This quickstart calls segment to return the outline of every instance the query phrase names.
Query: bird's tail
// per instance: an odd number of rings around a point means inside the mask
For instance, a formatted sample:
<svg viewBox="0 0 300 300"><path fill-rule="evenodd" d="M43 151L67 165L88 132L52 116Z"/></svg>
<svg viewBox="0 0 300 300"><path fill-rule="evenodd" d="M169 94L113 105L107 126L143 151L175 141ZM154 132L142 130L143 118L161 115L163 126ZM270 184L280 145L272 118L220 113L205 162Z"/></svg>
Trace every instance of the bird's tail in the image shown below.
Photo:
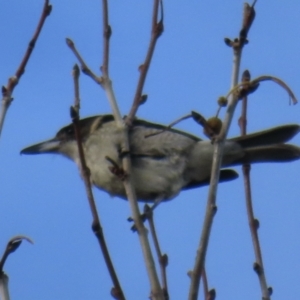
<svg viewBox="0 0 300 300"><path fill-rule="evenodd" d="M300 132L300 125L286 125L277 127L267 130L256 133L235 138L230 140L237 142L244 149L245 153L243 157L236 160L233 164L238 164L262 162L286 162L295 160L300 159L300 147L293 145L285 143L291 139Z"/></svg>

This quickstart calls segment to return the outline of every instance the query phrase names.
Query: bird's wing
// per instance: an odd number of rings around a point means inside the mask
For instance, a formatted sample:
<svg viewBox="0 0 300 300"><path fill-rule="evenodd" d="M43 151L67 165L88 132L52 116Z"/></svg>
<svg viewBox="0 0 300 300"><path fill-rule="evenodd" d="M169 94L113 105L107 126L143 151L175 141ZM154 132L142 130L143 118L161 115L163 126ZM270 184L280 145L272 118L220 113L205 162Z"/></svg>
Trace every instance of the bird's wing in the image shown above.
<svg viewBox="0 0 300 300"><path fill-rule="evenodd" d="M139 121L138 125L135 121L134 127L130 131L130 144L131 154L135 156L150 156L159 159L163 158L167 156L188 154L191 149L200 139L192 135L173 129L169 129L164 126L146 122L144 121Z"/></svg>

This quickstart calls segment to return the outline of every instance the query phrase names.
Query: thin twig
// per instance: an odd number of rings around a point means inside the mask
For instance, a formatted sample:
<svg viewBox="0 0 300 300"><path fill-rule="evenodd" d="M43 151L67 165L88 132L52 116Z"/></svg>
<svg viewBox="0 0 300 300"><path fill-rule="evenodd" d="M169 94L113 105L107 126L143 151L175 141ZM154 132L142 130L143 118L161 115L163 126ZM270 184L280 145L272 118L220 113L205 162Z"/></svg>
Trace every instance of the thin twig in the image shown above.
<svg viewBox="0 0 300 300"><path fill-rule="evenodd" d="M2 95L3 95L1 108L0 115L0 136L2 131L2 130L6 114L9 107L13 99L12 95L15 87L17 85L25 71L26 66L32 53L40 33L43 27L44 23L46 19L50 14L53 6L49 4L49 0L45 0L43 8L40 19L37 26L33 36L28 45L27 49L21 62L14 76L10 77L6 86L2 86Z"/></svg>
<svg viewBox="0 0 300 300"><path fill-rule="evenodd" d="M205 300L214 300L216 296L216 290L214 289L210 289L209 291L208 284L208 283L206 271L205 266L202 271L202 279L203 283L204 297Z"/></svg>
<svg viewBox="0 0 300 300"><path fill-rule="evenodd" d="M158 239L156 232L153 215L153 209L152 209L146 204L144 208L144 213L146 214L150 229L150 231L153 241L156 252L160 267L161 273L162 283L162 287L164 295L164 299L167 300L169 299L169 295L168 288L167 279L166 268L168 264L168 257L166 253L162 255Z"/></svg>
<svg viewBox="0 0 300 300"><path fill-rule="evenodd" d="M30 243L31 244L33 244L33 240L28 237L23 235L17 235L19 236L15 236L8 241L6 248L4 252L0 261L0 273L3 272L3 268L6 261L9 255L18 249L22 242L24 240Z"/></svg>
<svg viewBox="0 0 300 300"><path fill-rule="evenodd" d="M190 114L183 116L176 120L171 123L163 129L153 133L145 135L144 137L146 138L161 134L162 133L169 130L174 126L180 122L187 119L192 117L192 114Z"/></svg>
<svg viewBox="0 0 300 300"><path fill-rule="evenodd" d="M153 55L155 49L156 43L159 37L163 32L164 27L163 22L164 18L163 9L163 4L162 0L154 0L154 4L152 18L152 22L151 37L148 49L144 63L139 67L140 75L137 86L132 106L130 111L126 119L126 124L131 124L137 111L139 106L141 103L143 89L147 74ZM156 21L158 20L159 6L161 9L161 16L160 21Z"/></svg>
<svg viewBox="0 0 300 300"><path fill-rule="evenodd" d="M248 221L250 229L254 250L256 261L254 265L254 269L258 276L261 288L262 296L262 300L270 300L270 295L265 275L262 256L258 234L259 222L254 216L250 179L251 164L244 164L242 167L243 173L245 193L245 197L247 210ZM247 96L245 96L242 101L242 109L241 116L239 120L239 124L242 136L246 135L247 131ZM242 78L242 82L246 82L246 83L250 81L250 74L248 71L244 71Z"/></svg>
<svg viewBox="0 0 300 300"><path fill-rule="evenodd" d="M289 95L290 99L293 103L293 104L297 104L298 101L297 100L294 94L287 84L280 79L276 77L267 75L263 75L265 76L261 76L253 80L254 84L256 80L258 82L265 81L269 81L267 80L273 81L278 84L287 91L288 95Z"/></svg>
<svg viewBox="0 0 300 300"><path fill-rule="evenodd" d="M102 83L101 77L96 76L91 70L85 62L84 60L77 49L74 42L69 38L66 38L66 42L69 47L72 51L80 63L82 72L92 78L96 83L101 85Z"/></svg>
<svg viewBox="0 0 300 300"><path fill-rule="evenodd" d="M122 163L123 169L126 175L123 182L127 197L131 208L132 216L135 226L137 230L146 266L151 287L151 298L154 300L163 300L163 294L160 286L150 245L147 234L147 230L142 221L138 205L135 191L133 183L131 161L129 154L122 157ZM105 91L113 112L116 124L120 131L122 137L120 148L123 153L130 153L128 129L121 116L112 86L112 83L109 77L108 63L109 55L109 40L111 29L108 18L108 5L107 0L103 0L103 27L104 44L102 69L102 86Z"/></svg>
<svg viewBox="0 0 300 300"><path fill-rule="evenodd" d="M203 266L202 273L203 288L204 294L204 299L206 300L208 296L209 289L208 288L208 282L206 272L205 266L204 268Z"/></svg>
<svg viewBox="0 0 300 300"><path fill-rule="evenodd" d="M100 68L102 72L104 75L105 76L109 77L109 53L110 43L109 43L112 32L111 27L108 22L108 4L106 0L104 0L102 1L103 21L103 63L101 68Z"/></svg>
<svg viewBox="0 0 300 300"><path fill-rule="evenodd" d="M80 99L79 84L79 80L80 72L79 68L77 64L75 64L73 68L72 74L74 82L74 106L75 110L79 113L80 107Z"/></svg>
<svg viewBox="0 0 300 300"><path fill-rule="evenodd" d="M25 240L30 243L33 244L33 242L29 237L21 235L17 235L19 236L15 236L8 241L6 248L4 252L0 261L0 299L3 300L8 300L10 299L8 285L8 280L9 280L8 276L4 273L3 268L6 261L9 255L18 249L21 244L23 240Z"/></svg>
<svg viewBox="0 0 300 300"><path fill-rule="evenodd" d="M195 263L193 271L191 275L191 282L188 300L196 300L198 296L200 282L202 270L204 266L207 249L211 230L214 216L216 212L216 199L221 163L223 152L224 144L233 116L238 99L236 95L232 94L229 102L221 131L218 137L213 140L214 144L214 151L211 176L209 191L204 222L201 235ZM231 87L232 89L238 82L238 77L243 46L246 44L247 39L247 35L255 15L254 9L252 5L252 13L249 14L249 11L243 15L243 36L234 40L230 45L227 40L226 44L232 46L234 55ZM248 18L252 18L252 22L246 22ZM247 28L245 28L245 24L249 24ZM244 5L248 6L250 5L246 4Z"/></svg>
<svg viewBox="0 0 300 300"><path fill-rule="evenodd" d="M75 133L78 149L80 161L80 169L81 175L84 181L86 191L89 204L93 219L92 226L93 231L96 236L100 246L105 262L114 286L111 291L112 296L116 299L125 300L125 296L124 295L116 273L111 259L109 253L100 221L97 210L92 190L92 185L90 179L90 171L87 166L84 154L80 132L79 115L80 99L79 92L79 69L76 64L73 69L74 89L75 90L74 95L75 93L74 107L71 107L71 115L74 126Z"/></svg>
<svg viewBox="0 0 300 300"><path fill-rule="evenodd" d="M292 91L286 83L282 80L276 77L269 75L262 75L250 81L245 85L243 82L239 83L230 90L225 98L226 99L230 96L234 94L235 94L238 99L241 99L254 91L255 91L258 86L260 82L267 81L272 81L276 83L282 87L288 94L290 98L290 103L291 101L294 105L298 103L296 97Z"/></svg>

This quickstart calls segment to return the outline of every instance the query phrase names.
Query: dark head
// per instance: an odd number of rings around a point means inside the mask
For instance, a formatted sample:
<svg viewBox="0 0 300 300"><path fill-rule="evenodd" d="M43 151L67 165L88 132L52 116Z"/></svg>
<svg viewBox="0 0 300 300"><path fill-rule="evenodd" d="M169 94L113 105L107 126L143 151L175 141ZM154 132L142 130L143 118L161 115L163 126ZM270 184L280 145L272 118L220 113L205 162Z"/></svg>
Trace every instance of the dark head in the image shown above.
<svg viewBox="0 0 300 300"><path fill-rule="evenodd" d="M45 141L28 147L21 150L20 154L39 154L48 153L61 154L70 158L74 160L77 155L77 147L75 133L74 124L69 125L64 127L58 131L54 138ZM89 135L94 131L100 127L103 123L108 122L113 120L113 115L104 115L102 116L98 116L90 117L83 119L79 121L80 132L83 143Z"/></svg>

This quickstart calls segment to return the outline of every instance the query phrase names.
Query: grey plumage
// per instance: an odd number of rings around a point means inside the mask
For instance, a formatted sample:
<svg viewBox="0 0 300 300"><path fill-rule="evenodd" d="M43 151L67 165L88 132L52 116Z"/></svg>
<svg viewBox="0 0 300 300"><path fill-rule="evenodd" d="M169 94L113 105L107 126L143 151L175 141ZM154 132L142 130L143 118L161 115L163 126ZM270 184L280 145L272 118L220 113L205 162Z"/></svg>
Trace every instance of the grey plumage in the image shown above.
<svg viewBox="0 0 300 300"><path fill-rule="evenodd" d="M154 201L159 198L163 200L169 200L175 197L182 190L199 187L209 183L213 152L213 146L210 141L204 141L193 135L174 129L168 129L164 126L141 120L135 120L129 132L130 150L133 170L132 174L138 200L143 201ZM106 157L113 161L121 167L120 146L122 137L114 122L113 115L104 115L87 118L80 121L80 127L87 164L91 171L91 179L94 185L110 194L126 199L125 191L121 180L110 171L111 163ZM245 136L227 140L224 146L224 152L222 167L238 165L245 163L276 162L285 162L300 159L300 148L296 146L285 143L300 131L300 125L285 125ZM73 125L71 124L61 129L54 138L45 142L23 149L20 153L27 154L56 153L64 155L79 164L79 160ZM235 179L238 175L234 170L221 170L220 181L227 181ZM162 130L161 134L151 135Z"/></svg>

